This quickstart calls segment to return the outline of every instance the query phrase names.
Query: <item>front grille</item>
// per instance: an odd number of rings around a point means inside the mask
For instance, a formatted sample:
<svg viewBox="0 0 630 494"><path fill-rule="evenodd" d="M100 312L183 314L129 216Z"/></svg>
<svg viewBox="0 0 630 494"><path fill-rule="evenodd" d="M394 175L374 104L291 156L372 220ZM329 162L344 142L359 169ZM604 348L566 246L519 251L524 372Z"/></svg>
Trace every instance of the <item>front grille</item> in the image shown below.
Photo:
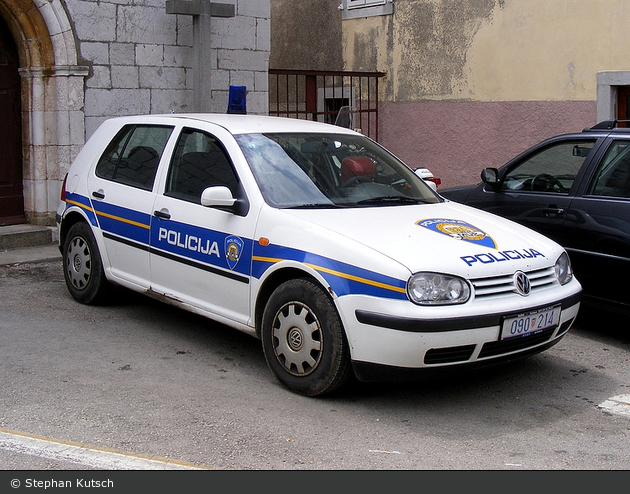
<svg viewBox="0 0 630 494"><path fill-rule="evenodd" d="M502 276L472 279L471 282L473 284L476 300L509 296L518 293L515 286L513 274ZM547 268L529 271L525 273L530 280L532 293L557 283L554 267Z"/></svg>
<svg viewBox="0 0 630 494"><path fill-rule="evenodd" d="M545 342L549 340L556 327L552 327L535 334L493 342L485 343L483 346L478 358L489 357L512 352L529 348ZM573 322L573 318L562 324L556 336L560 336L567 332Z"/></svg>
<svg viewBox="0 0 630 494"><path fill-rule="evenodd" d="M574 320L575 319L571 319L562 324L558 332L557 336L560 336L567 332L569 329Z"/></svg>
<svg viewBox="0 0 630 494"><path fill-rule="evenodd" d="M532 347L545 342L549 340L556 328L552 327L535 334L498 341L485 343L479 355L479 358L484 358L517 351Z"/></svg>
<svg viewBox="0 0 630 494"><path fill-rule="evenodd" d="M482 359L525 350L546 342L550 339L556 327L552 327L535 334L510 339L485 343L482 348L480 353L477 358ZM435 364L444 364L469 361L475 349L476 345L463 345L454 347L436 348L430 349L425 354L424 363L428 365ZM565 334L569 329L574 320L570 319L561 325L556 338Z"/></svg>
<svg viewBox="0 0 630 494"><path fill-rule="evenodd" d="M446 363L461 362L469 360L475 348L474 344L470 345L442 348L436 348L428 350L425 354L424 361L425 364L441 364Z"/></svg>

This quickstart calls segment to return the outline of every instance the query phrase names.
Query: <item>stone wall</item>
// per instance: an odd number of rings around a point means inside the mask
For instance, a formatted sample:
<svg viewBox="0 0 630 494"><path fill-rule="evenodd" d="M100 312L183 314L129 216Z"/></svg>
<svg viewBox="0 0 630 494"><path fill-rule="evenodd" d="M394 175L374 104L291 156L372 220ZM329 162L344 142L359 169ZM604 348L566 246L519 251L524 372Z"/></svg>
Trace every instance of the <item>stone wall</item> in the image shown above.
<svg viewBox="0 0 630 494"><path fill-rule="evenodd" d="M142 0L131 5L120 0L67 0L67 8L77 38L80 61L91 69L85 84L85 108L86 138L90 135L102 121L110 116L147 113L169 113L207 111L225 113L227 106L230 85L245 85L247 89L247 108L249 113L267 113L268 64L270 40L270 13L269 2L264 0L233 0L236 16L227 18L213 17L209 23L211 31L208 45L203 47L201 68L195 67L193 52L193 15L167 14L164 0ZM195 69L204 73L204 108L196 108L193 95Z"/></svg>
<svg viewBox="0 0 630 494"><path fill-rule="evenodd" d="M0 13L10 27L19 50L22 93L23 176L25 212L29 224L53 225L62 181L68 168L84 143L103 120L114 116L149 113L194 112L227 112L229 85L247 86L247 113L267 114L268 66L270 47L270 0L219 0L219 3L234 5L234 17L213 17L203 22L204 45L196 44L195 27L200 16L167 13L165 0L0 0Z"/></svg>

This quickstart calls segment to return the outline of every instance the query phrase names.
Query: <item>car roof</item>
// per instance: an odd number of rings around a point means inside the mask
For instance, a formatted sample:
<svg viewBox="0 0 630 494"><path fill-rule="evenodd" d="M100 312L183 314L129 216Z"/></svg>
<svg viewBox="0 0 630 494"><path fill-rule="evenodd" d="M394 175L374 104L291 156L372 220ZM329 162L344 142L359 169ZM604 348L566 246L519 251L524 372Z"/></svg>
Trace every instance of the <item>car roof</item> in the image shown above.
<svg viewBox="0 0 630 494"><path fill-rule="evenodd" d="M114 117L114 119L131 123L146 122L164 123L175 120L187 120L191 125L195 122L205 122L221 126L233 134L245 134L267 132L276 132L285 133L289 132L332 133L359 134L349 129L335 125L303 119L273 116L255 115L208 113L181 113L179 114L154 114Z"/></svg>
<svg viewBox="0 0 630 494"><path fill-rule="evenodd" d="M525 153L535 148L541 147L551 142L560 140L582 138L594 138L598 139L603 137L614 136L618 136L626 138L630 137L630 127L619 127L618 124L623 123L630 126L630 120L608 120L606 121L602 121L595 125L594 126L585 128L581 131L570 132L554 135L543 140L525 151ZM516 157L517 159L520 155Z"/></svg>
<svg viewBox="0 0 630 494"><path fill-rule="evenodd" d="M610 120L606 121L603 121L591 127L583 129L582 134L597 135L615 135L613 134L622 135L630 135L630 127L619 127L620 122L621 123L626 125L630 125L630 120Z"/></svg>
<svg viewBox="0 0 630 494"><path fill-rule="evenodd" d="M584 132L597 131L606 131L613 130L626 133L630 132L630 127L619 127L618 124L621 123L626 124L626 125L630 123L630 120L608 120L606 121L602 121L592 127L584 129Z"/></svg>

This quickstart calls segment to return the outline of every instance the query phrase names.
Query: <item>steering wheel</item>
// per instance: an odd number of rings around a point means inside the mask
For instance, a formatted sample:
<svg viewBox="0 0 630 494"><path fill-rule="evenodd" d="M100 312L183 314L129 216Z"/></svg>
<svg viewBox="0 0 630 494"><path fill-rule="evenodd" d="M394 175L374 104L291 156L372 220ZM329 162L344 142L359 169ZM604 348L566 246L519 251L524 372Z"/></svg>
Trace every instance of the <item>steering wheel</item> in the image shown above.
<svg viewBox="0 0 630 494"><path fill-rule="evenodd" d="M341 182L340 187L349 187L357 184L371 181L370 178L364 175L357 175L345 180L342 184Z"/></svg>
<svg viewBox="0 0 630 494"><path fill-rule="evenodd" d="M542 173L535 176L532 180L530 186L530 190L534 191L551 192L566 192L567 190L557 178L551 175L546 173Z"/></svg>

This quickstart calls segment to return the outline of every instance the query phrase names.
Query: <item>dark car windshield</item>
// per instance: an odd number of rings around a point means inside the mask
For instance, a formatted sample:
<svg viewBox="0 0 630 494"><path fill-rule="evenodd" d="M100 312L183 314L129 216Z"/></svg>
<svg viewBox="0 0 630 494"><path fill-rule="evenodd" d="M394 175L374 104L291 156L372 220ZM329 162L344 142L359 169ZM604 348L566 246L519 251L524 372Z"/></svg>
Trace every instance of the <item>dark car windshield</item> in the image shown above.
<svg viewBox="0 0 630 494"><path fill-rule="evenodd" d="M430 187L407 166L373 141L361 135L335 134L276 133L236 135L236 138L250 166L265 199L272 206L283 208L318 208L405 205L423 203L436 203L442 200Z"/></svg>

